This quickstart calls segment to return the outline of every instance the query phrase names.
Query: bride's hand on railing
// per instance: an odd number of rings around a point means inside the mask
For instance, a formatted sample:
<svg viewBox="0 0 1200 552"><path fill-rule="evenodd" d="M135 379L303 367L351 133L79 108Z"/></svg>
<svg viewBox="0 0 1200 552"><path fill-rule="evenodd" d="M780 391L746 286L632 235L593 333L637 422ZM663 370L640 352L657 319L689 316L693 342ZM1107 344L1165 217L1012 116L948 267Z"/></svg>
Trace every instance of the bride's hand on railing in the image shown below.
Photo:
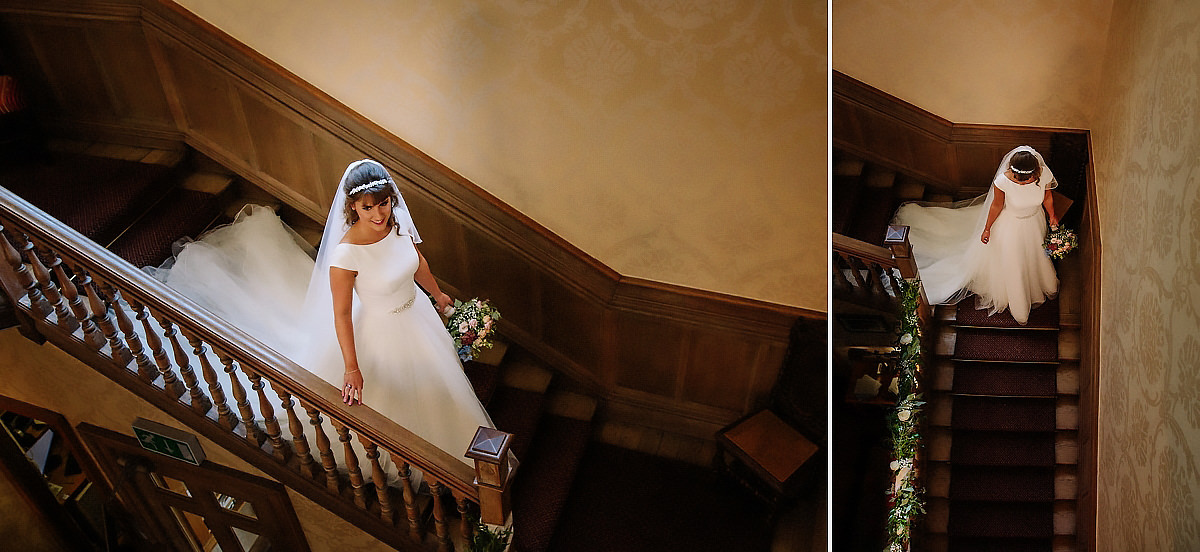
<svg viewBox="0 0 1200 552"><path fill-rule="evenodd" d="M342 399L345 404L352 406L356 404L362 404L361 397L361 391L363 387L364 381L360 370L356 368L355 369L346 371L344 375L344 384L342 390Z"/></svg>

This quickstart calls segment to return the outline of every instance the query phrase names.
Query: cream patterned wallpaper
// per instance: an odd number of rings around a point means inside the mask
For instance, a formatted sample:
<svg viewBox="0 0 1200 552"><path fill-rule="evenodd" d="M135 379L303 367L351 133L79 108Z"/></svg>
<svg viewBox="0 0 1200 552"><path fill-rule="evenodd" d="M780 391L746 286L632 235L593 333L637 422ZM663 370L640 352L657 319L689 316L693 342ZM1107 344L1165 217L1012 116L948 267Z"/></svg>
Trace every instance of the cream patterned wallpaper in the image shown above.
<svg viewBox="0 0 1200 552"><path fill-rule="evenodd" d="M1098 551L1200 550L1200 389L1200 129L1197 124L1200 84L1200 3L1178 1L1117 2L1108 46L1093 138L1103 248L1101 343L1102 380L1100 397Z"/></svg>
<svg viewBox="0 0 1200 552"><path fill-rule="evenodd" d="M826 311L827 241L826 207L827 121L826 3L822 0L414 0L400 1L180 0L180 4L397 135L623 274Z"/></svg>
<svg viewBox="0 0 1200 552"><path fill-rule="evenodd" d="M970 2L951 0L833 0L833 68L956 123L979 123L1088 128L1090 108L1099 90L1102 57L1113 0L1029 0Z"/></svg>

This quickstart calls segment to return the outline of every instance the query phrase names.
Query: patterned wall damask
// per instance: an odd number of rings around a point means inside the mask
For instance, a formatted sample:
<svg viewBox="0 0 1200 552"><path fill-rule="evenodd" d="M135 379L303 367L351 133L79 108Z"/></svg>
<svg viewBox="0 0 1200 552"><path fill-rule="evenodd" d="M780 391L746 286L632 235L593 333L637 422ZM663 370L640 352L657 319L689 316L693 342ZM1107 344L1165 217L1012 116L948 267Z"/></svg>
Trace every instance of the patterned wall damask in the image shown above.
<svg viewBox="0 0 1200 552"><path fill-rule="evenodd" d="M1102 369L1100 397L1099 444L1098 551L1200 550L1200 389L1200 130L1196 123L1200 101L1200 3L1165 0L1115 3L1092 134L1103 251L1100 353Z"/></svg>
<svg viewBox="0 0 1200 552"><path fill-rule="evenodd" d="M180 0L180 4L410 143L623 274L826 311L826 226L827 102L826 3L822 0L505 0L483 2L434 0L321 2L214 0Z"/></svg>
<svg viewBox="0 0 1200 552"><path fill-rule="evenodd" d="M954 122L1088 128L1090 109L1102 87L1099 77L1112 0L1031 0L972 2L949 0L834 0L833 5L833 68Z"/></svg>

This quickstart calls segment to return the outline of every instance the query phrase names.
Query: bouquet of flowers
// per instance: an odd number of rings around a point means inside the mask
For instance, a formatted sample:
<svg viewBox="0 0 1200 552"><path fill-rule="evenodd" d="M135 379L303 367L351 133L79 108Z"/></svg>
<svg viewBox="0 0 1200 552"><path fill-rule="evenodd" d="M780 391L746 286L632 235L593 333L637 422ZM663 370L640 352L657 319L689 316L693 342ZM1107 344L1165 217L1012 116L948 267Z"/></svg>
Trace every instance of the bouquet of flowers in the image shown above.
<svg viewBox="0 0 1200 552"><path fill-rule="evenodd" d="M1062 226L1057 226L1051 228L1046 237L1044 244L1045 251L1048 256L1053 259L1061 259L1076 248L1078 244L1077 235L1072 231Z"/></svg>
<svg viewBox="0 0 1200 552"><path fill-rule="evenodd" d="M455 300L453 306L447 308L445 313L447 317L447 329L454 341L455 346L462 362L466 362L472 359L479 350L493 347L490 337L495 333L494 326L501 317L500 313L485 300L473 299L466 302Z"/></svg>

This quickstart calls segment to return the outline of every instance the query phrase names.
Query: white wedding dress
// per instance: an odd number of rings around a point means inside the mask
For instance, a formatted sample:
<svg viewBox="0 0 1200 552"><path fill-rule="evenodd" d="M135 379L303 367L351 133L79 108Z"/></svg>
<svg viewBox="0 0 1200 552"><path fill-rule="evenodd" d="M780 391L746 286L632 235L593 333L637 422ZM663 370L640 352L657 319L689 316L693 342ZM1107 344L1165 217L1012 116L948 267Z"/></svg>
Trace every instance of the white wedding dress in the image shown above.
<svg viewBox="0 0 1200 552"><path fill-rule="evenodd" d="M330 264L356 271L353 317L355 345L364 382L361 401L469 466L474 464L463 456L479 426L494 427L465 375L451 339L433 305L413 280L419 261L411 234L398 235L395 231L371 245L333 244ZM149 270L173 288L340 389L343 385L344 365L330 316L313 321L304 307L314 265L310 248L267 207L250 206L231 224L208 233L183 247L170 267ZM316 295L331 295L326 282L324 290L312 290ZM332 447L340 462L341 447Z"/></svg>
<svg viewBox="0 0 1200 552"><path fill-rule="evenodd" d="M1057 185L1051 172L1038 153L1028 146L1022 146L1009 152L1001 163L988 194L962 205L944 206L905 204L897 212L891 224L910 226L909 236L913 254L926 295L931 304L954 303L973 293L977 296L977 308L986 309L993 314L1007 309L1017 322L1026 324L1031 308L1058 294L1058 281L1053 264L1043 249L1047 226L1042 205L1046 191ZM1004 174L1012 155L1019 151L1031 151L1041 164L1041 176L1037 181L1022 185L1012 181ZM983 244L980 239L996 187L1004 193L1004 206L991 228L989 243Z"/></svg>

